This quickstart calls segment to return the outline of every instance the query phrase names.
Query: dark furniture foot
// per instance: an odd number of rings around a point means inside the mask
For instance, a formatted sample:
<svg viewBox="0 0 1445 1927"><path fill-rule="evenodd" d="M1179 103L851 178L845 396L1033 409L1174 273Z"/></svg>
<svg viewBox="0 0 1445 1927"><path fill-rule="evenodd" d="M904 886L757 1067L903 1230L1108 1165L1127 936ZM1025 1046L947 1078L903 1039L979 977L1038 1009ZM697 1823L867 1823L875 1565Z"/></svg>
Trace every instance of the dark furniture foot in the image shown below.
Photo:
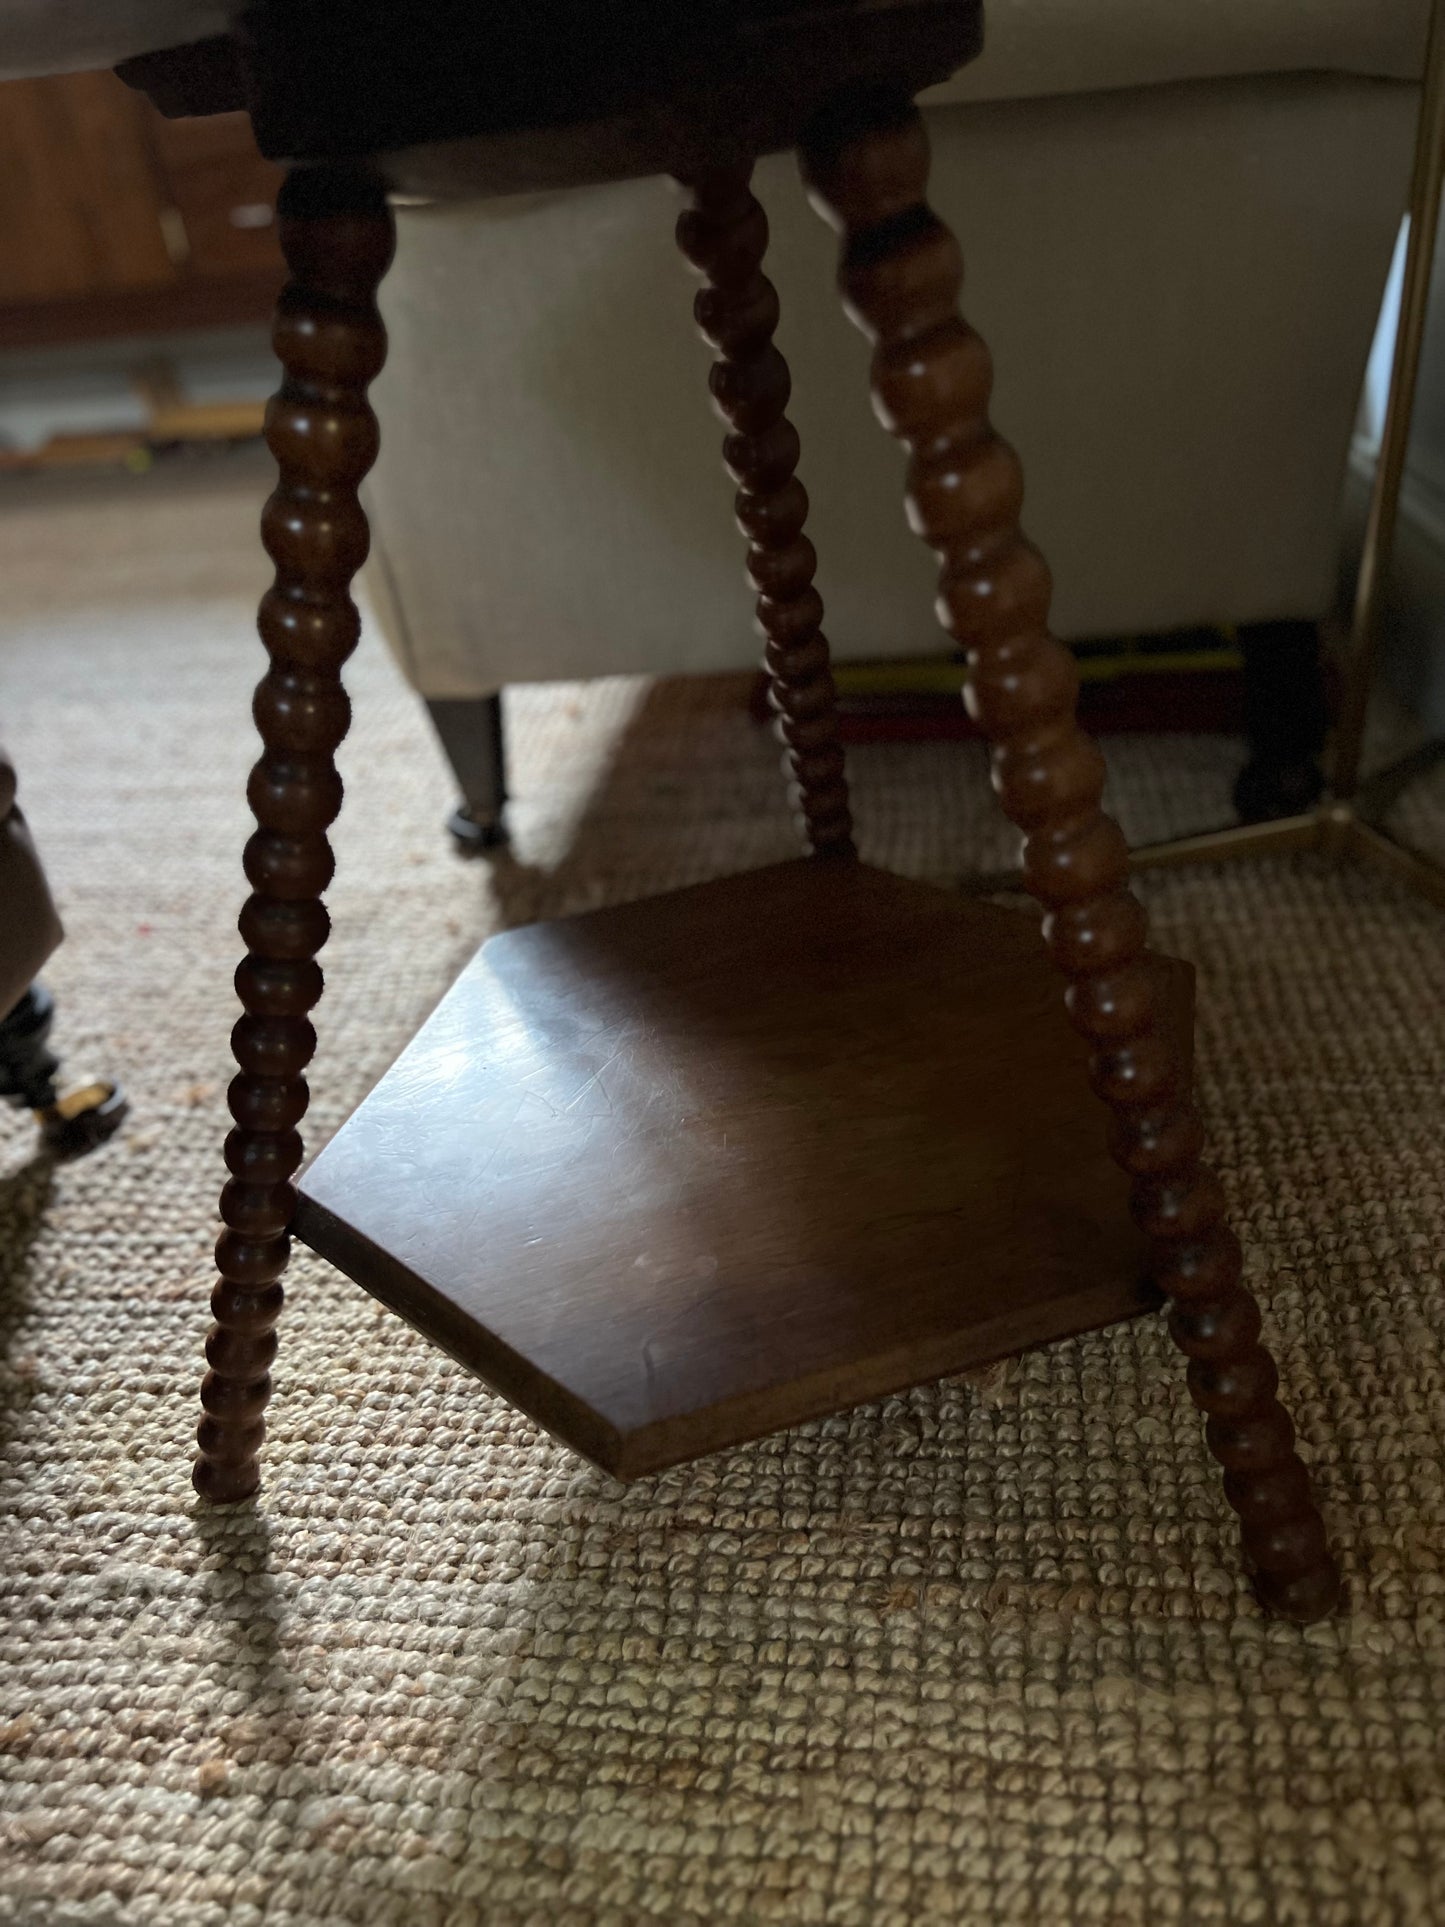
<svg viewBox="0 0 1445 1927"><path fill-rule="evenodd" d="M1245 724L1250 757L1235 783L1233 798L1239 817L1246 822L1266 821L1301 814L1318 802L1324 787L1321 763L1328 725L1328 711L1318 625L1308 621L1280 621L1249 624L1238 631L1245 672Z"/></svg>
<svg viewBox="0 0 1445 1927"><path fill-rule="evenodd" d="M447 827L457 844L469 853L496 847L507 840L504 814L506 799L502 696L500 692L481 698L428 700L427 709L462 792L463 801L448 819Z"/></svg>
<svg viewBox="0 0 1445 1927"><path fill-rule="evenodd" d="M54 1018L54 1001L39 983L33 985L0 1022L0 1095L13 1105L34 1112L44 1148L53 1156L67 1159L85 1154L110 1138L127 1115L128 1103L119 1085L101 1079L62 1092L55 1081L61 1065L47 1043Z"/></svg>
<svg viewBox="0 0 1445 1927"><path fill-rule="evenodd" d="M54 1015L54 1000L43 986L35 982L0 1022L0 1095L15 1106L38 1111L56 1102L58 1094L55 1080L60 1068L59 1060L49 1048L48 1041Z"/></svg>
<svg viewBox="0 0 1445 1927"><path fill-rule="evenodd" d="M62 1093L55 1104L37 1113L43 1147L55 1158L65 1160L81 1157L108 1141L124 1121L129 1111L128 1101L121 1087L109 1081L99 1080Z"/></svg>

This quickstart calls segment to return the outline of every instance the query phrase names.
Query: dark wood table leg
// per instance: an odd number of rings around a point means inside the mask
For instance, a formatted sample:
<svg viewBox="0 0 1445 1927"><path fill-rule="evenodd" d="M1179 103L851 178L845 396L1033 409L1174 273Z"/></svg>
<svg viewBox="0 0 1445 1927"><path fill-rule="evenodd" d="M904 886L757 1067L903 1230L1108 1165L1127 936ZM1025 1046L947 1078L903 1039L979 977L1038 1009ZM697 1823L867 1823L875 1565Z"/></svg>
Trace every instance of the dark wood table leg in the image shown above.
<svg viewBox="0 0 1445 1927"><path fill-rule="evenodd" d="M1119 828L1101 809L1104 761L1074 721L1078 676L1071 654L1047 634L1050 571L1019 530L1023 478L1017 458L987 420L992 367L987 347L957 311L963 264L953 236L926 203L929 145L918 110L897 92L841 100L816 120L803 145L804 173L818 208L842 236L840 284L848 312L874 341L873 391L880 418L911 452L907 496L911 525L941 555L940 619L968 653L968 706L992 743L994 783L1009 819L1024 832L1025 881L1044 907L1047 943L1066 978L1071 1019L1093 1046L1091 1082L1114 1113L1112 1152L1131 1177L1133 1213L1149 1236L1154 1277L1172 1303L1170 1331L1189 1358L1189 1392L1206 1415L1208 1447L1220 1464L1263 1604L1300 1622L1318 1619L1335 1607L1340 1583L1288 1416L1276 1396L1278 1371L1260 1340L1260 1310L1242 1281L1241 1247L1227 1225L1220 1181L1201 1161L1203 1132L1161 1014L1158 977L1144 959L1145 913L1127 888L1128 852Z"/></svg>
<svg viewBox="0 0 1445 1927"><path fill-rule="evenodd" d="M761 268L769 237L766 213L750 189L751 168L737 167L708 174L690 183L691 204L677 222L677 245L706 282L693 308L700 331L718 353L709 381L715 405L733 430L724 440L724 460L738 485L737 522L749 541L748 572L755 591L772 699L806 839L817 855L851 857L855 854L828 641L822 631L823 604L814 584L816 553L804 530L809 498L798 476L799 436L785 413L791 390L790 370L772 338L780 315L776 290Z"/></svg>
<svg viewBox="0 0 1445 1927"><path fill-rule="evenodd" d="M231 1035L239 1071L228 1091L234 1125L224 1149L231 1176L222 1193L218 1269L193 1481L199 1494L214 1501L238 1501L256 1491L279 1312L302 1144L297 1128L309 1096L304 1074L316 1037L307 1014L321 996L323 978L315 958L329 932L322 896L334 869L326 831L339 812L343 788L333 760L351 714L339 671L359 639L359 618L348 587L367 554L369 533L356 489L375 458L379 432L365 392L385 359L385 336L374 295L393 253L393 221L378 188L343 171L294 169L280 194L280 238L293 278L279 299L273 339L285 376L267 415L267 439L281 471L261 527L277 576L260 607L259 628L272 662L255 695L254 714L265 749L250 778L248 796L259 826L245 847L245 872L253 888L238 926L249 951L235 977L244 1010Z"/></svg>

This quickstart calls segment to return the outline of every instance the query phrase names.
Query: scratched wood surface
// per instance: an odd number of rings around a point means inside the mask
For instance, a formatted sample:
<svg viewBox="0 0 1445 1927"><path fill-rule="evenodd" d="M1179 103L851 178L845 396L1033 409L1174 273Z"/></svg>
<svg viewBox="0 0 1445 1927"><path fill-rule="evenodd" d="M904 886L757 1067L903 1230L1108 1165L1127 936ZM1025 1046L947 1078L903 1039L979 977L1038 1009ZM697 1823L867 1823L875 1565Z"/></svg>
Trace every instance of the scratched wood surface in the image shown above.
<svg viewBox="0 0 1445 1927"><path fill-rule="evenodd" d="M1127 1181L1106 1155L1104 1111L1087 1086L1084 1042L1069 1027L1035 919L854 865L798 861L625 907L510 932L487 942L423 1030L302 1179L296 1233L576 1449L624 1479L1148 1307L1140 1240L1127 1215ZM1161 960L1182 1032L1191 1020L1192 971Z"/></svg>

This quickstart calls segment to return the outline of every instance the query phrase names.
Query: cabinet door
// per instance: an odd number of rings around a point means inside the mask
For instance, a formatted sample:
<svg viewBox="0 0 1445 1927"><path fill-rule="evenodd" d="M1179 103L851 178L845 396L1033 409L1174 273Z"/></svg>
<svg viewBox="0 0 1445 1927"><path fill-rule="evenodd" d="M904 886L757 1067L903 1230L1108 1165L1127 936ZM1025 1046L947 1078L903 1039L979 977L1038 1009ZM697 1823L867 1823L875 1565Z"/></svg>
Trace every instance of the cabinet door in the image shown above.
<svg viewBox="0 0 1445 1927"><path fill-rule="evenodd" d="M0 90L0 306L163 288L178 277L163 215L168 199L146 134L146 104L106 73L7 82Z"/></svg>

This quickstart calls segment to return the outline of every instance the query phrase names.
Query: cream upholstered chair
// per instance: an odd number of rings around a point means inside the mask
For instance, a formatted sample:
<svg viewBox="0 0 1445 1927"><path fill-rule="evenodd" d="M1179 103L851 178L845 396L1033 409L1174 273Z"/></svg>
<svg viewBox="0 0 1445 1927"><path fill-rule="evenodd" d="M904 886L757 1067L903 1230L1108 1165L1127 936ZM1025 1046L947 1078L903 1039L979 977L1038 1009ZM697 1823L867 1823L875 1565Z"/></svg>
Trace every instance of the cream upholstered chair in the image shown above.
<svg viewBox="0 0 1445 1927"><path fill-rule="evenodd" d="M1056 571L1058 629L1071 640L1221 622L1268 625L1250 639L1294 657L1331 600L1337 564L1337 508L1362 371L1406 193L1426 0L1218 0L1207 9L1126 0L990 0L985 56L930 98L935 199L966 245L969 312L998 354L997 418L1021 450L1029 477L1028 525ZM757 651L706 391L707 351L679 325L693 294L672 242L673 190L656 179L402 214L398 258L382 298L393 346L376 398L387 431L370 492L375 548L368 588L398 658L431 708L483 833L496 822L501 799L499 690L509 682L612 673L714 671L750 664ZM839 658L927 653L939 647L930 612L930 564L897 514L898 459L867 415L862 343L836 310L829 238L806 208L791 162L763 161L756 182L775 230L769 265L783 297L779 344L800 375L794 397L829 632Z"/></svg>

